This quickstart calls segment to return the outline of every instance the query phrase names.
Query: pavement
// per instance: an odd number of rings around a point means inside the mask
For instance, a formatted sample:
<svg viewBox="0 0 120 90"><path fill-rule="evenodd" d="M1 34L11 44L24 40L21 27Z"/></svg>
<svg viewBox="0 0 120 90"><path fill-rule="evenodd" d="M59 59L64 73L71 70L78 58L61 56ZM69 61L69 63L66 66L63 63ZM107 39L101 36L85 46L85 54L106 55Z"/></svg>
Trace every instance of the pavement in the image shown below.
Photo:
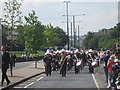
<svg viewBox="0 0 120 90"><path fill-rule="evenodd" d="M6 80L4 83L3 87L1 86L0 85L0 89L8 88L8 87L12 87L12 86L22 82L31 78L44 72L44 66L42 62L43 61L39 61L37 64L37 68L36 69L34 64L33 64L30 66L25 67L15 70L13 70L13 75L11 78L10 71L9 69L7 73L9 80L10 78L11 83L7 86L6 84ZM0 74L0 78L1 80L1 76Z"/></svg>
<svg viewBox="0 0 120 90"><path fill-rule="evenodd" d="M97 69L95 74L94 72L94 76L96 80L96 81L98 84L100 88L106 88L107 87L107 83L106 83L104 71L103 66L103 64L99 64L101 65L97 68L99 69L95 68L96 69ZM97 72L97 70L98 70L98 71Z"/></svg>

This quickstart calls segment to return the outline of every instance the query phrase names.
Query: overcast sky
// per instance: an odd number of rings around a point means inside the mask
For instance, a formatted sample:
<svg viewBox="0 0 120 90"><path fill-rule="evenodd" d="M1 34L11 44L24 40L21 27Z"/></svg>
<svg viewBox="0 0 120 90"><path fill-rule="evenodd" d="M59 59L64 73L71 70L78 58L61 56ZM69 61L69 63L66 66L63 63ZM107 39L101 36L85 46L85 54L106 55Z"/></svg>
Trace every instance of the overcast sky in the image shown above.
<svg viewBox="0 0 120 90"><path fill-rule="evenodd" d="M75 17L76 21L82 21L80 22L76 22L76 29L78 24L79 26L80 24L80 31L81 35L85 34L89 31L91 31L95 32L103 28L107 28L107 29L112 27L118 23L118 1L120 0L71 0L71 2L69 4L69 15L81 15L82 16L77 16ZM61 16L66 14L66 4L62 2L64 1L62 0L24 0L21 9L23 16L27 16L29 12L30 14L33 9L35 11L37 16L38 16L40 21L45 25L50 23L54 26L59 26L59 27L64 29L65 32L66 30L66 23L62 23L62 22L66 22L66 17ZM3 9L3 5L0 5L0 16L1 18L3 14L2 7ZM72 17L69 17L69 22L73 21L72 20ZM83 16L80 14L85 14L87 15Z"/></svg>

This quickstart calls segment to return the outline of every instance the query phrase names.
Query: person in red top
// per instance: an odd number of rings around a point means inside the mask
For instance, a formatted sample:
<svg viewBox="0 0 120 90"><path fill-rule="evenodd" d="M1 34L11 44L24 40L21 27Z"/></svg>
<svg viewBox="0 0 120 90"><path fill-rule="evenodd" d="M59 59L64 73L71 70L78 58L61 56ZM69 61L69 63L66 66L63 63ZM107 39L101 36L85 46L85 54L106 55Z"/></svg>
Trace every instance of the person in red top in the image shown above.
<svg viewBox="0 0 120 90"><path fill-rule="evenodd" d="M106 88L110 88L111 86L111 82L113 79L113 74L112 67L115 63L114 60L114 56L111 56L109 60L108 61L107 65L108 69L108 87Z"/></svg>

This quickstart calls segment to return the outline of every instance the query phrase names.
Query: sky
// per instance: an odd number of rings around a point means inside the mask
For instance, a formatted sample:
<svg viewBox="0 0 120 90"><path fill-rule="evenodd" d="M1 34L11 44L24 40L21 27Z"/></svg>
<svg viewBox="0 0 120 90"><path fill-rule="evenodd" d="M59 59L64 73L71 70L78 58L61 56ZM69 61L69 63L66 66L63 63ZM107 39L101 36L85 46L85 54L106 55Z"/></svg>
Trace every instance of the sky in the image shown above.
<svg viewBox="0 0 120 90"><path fill-rule="evenodd" d="M69 7L68 6L69 11L69 15L78 15L80 16L75 16L76 23L76 31L79 24L80 27L80 35L83 35L87 33L88 31L95 32L104 28L106 28L108 29L115 26L118 22L118 1L120 0L70 0ZM62 0L25 0L22 2L23 4L21 8L22 14L24 16L28 16L28 13L31 13L32 10L34 10L40 21L45 25L50 23L55 27L57 26L63 29L64 29L65 33L67 31L66 28L66 22L65 24L67 17L62 15L66 15L66 4L62 2L64 1ZM3 4L0 4L0 17L2 17L4 13L3 12ZM72 18L73 17L69 16L69 22L72 22ZM85 14L85 16L81 15L84 14ZM69 27L70 29L70 24ZM79 21L81 22L78 22Z"/></svg>

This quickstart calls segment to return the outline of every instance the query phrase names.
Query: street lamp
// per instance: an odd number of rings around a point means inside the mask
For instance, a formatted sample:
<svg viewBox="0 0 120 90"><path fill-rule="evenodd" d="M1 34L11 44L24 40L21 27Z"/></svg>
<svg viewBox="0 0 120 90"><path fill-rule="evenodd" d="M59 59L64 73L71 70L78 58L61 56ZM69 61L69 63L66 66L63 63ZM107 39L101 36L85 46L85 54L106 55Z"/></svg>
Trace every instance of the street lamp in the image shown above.
<svg viewBox="0 0 120 90"><path fill-rule="evenodd" d="M68 41L68 51L69 49L69 31L68 18L68 3L70 3L70 1L63 1L63 3L66 3L66 9L67 21L67 29Z"/></svg>

